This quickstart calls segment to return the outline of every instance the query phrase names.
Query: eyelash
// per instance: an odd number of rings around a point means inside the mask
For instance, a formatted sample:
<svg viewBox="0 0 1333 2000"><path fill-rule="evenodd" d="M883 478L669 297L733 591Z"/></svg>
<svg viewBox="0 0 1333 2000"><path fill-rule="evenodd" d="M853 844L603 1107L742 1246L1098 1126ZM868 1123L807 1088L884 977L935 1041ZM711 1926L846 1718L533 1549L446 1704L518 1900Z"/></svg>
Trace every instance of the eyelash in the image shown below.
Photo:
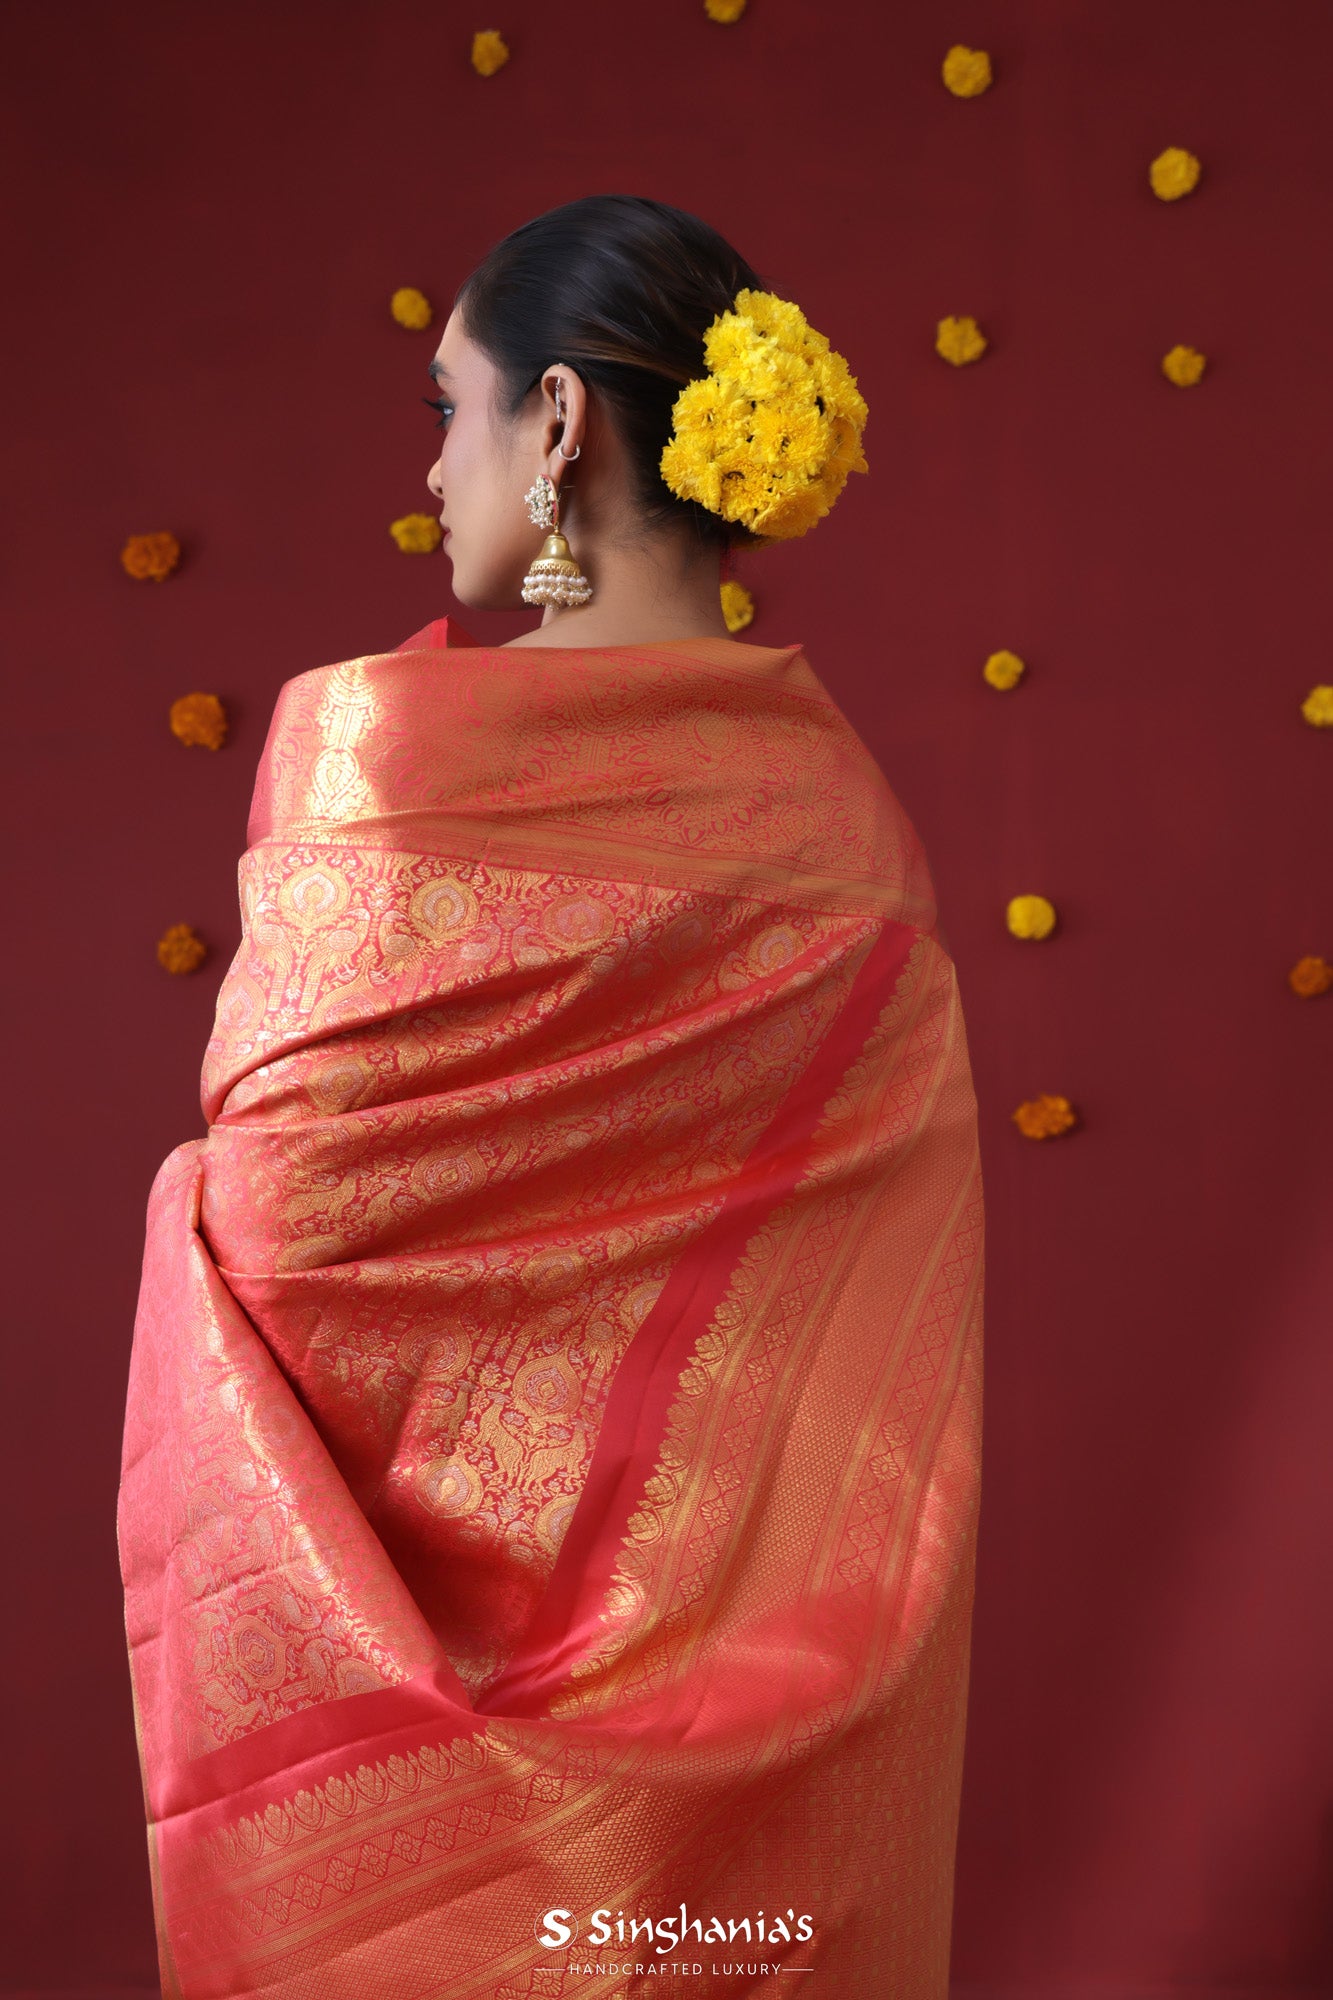
<svg viewBox="0 0 1333 2000"><path fill-rule="evenodd" d="M439 412L438 427L446 428L446 414L451 417L454 413L453 406L443 399L422 398L423 402L429 407Z"/></svg>

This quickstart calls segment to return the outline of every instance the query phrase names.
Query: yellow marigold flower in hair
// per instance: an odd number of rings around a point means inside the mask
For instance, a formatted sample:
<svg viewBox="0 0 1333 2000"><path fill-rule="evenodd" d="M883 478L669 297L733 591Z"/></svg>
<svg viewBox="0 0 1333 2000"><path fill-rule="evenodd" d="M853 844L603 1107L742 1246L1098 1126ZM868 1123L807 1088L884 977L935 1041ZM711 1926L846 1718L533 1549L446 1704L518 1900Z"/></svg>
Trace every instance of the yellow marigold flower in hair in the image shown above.
<svg viewBox="0 0 1333 2000"><path fill-rule="evenodd" d="M770 293L745 288L738 292L732 306L716 317L704 337L705 375L686 384L673 405L673 430L659 461L662 478L671 491L769 541L800 537L830 510L851 472L869 470L860 443L868 409L844 358L809 324L799 307Z"/></svg>
<svg viewBox="0 0 1333 2000"><path fill-rule="evenodd" d="M705 11L710 19L718 23L730 24L738 21L745 11L748 0L704 0Z"/></svg>
<svg viewBox="0 0 1333 2000"><path fill-rule="evenodd" d="M1026 894L1011 898L1006 907L1006 925L1011 934L1017 938L1028 940L1040 940L1046 938L1053 930L1057 921L1055 908L1049 900L1039 895Z"/></svg>
<svg viewBox="0 0 1333 2000"><path fill-rule="evenodd" d="M744 585L734 580L726 580L721 585L721 606L728 632L735 633L744 629L752 623L755 613L755 606L752 594Z"/></svg>
<svg viewBox="0 0 1333 2000"><path fill-rule="evenodd" d="M1176 345L1163 356L1161 364L1162 370L1167 379L1178 386L1194 386L1201 378L1206 368L1206 356L1192 346Z"/></svg>
<svg viewBox="0 0 1333 2000"><path fill-rule="evenodd" d="M202 964L207 955L207 945L188 923L179 923L169 926L158 941L156 949L159 962L170 974L184 974L194 971Z"/></svg>
<svg viewBox="0 0 1333 2000"><path fill-rule="evenodd" d="M137 580L164 580L177 566L181 553L179 541L173 533L163 532L130 535L122 549L120 559L126 573Z"/></svg>
<svg viewBox="0 0 1333 2000"><path fill-rule="evenodd" d="M983 93L992 83L992 71L989 56L986 51L970 49L964 45L954 45L948 50L942 65L943 81L950 92L958 97L969 98Z"/></svg>
<svg viewBox="0 0 1333 2000"><path fill-rule="evenodd" d="M477 73L484 77L492 76L509 61L510 51L501 34L496 31L477 31L473 37L471 52L471 63Z"/></svg>
<svg viewBox="0 0 1333 2000"><path fill-rule="evenodd" d="M410 330L423 330L428 327L433 316L433 310L429 300L418 288L408 286L397 288L391 296L390 308L393 319L400 325Z"/></svg>
<svg viewBox="0 0 1333 2000"><path fill-rule="evenodd" d="M1169 147L1155 157L1150 166L1149 175L1153 192L1163 201L1174 201L1190 193L1200 179L1201 167L1199 159L1185 148Z"/></svg>
<svg viewBox="0 0 1333 2000"><path fill-rule="evenodd" d="M1026 663L1015 653L1006 649L1001 649L989 655L982 669L984 679L995 689L1006 691L1016 686L1026 671Z"/></svg>
<svg viewBox="0 0 1333 2000"><path fill-rule="evenodd" d="M206 747L215 751L225 740L228 723L226 711L221 701L214 693L193 692L178 698L172 704L168 715L172 733L185 745Z"/></svg>
<svg viewBox="0 0 1333 2000"><path fill-rule="evenodd" d="M1333 727L1333 684L1315 684L1301 705L1301 713L1308 723L1316 727Z"/></svg>
<svg viewBox="0 0 1333 2000"><path fill-rule="evenodd" d="M392 521L389 530L400 551L406 553L431 553L439 547L443 538L443 532L438 519L423 513L411 513Z"/></svg>
<svg viewBox="0 0 1333 2000"><path fill-rule="evenodd" d="M1333 988L1333 965L1318 955L1308 955L1301 958L1288 974L1288 982L1292 990L1300 997L1316 997Z"/></svg>
<svg viewBox="0 0 1333 2000"><path fill-rule="evenodd" d="M938 354L956 367L978 360L989 344L972 316L946 316L938 321L935 347Z"/></svg>
<svg viewBox="0 0 1333 2000"><path fill-rule="evenodd" d="M1033 1139L1045 1139L1061 1135L1074 1127L1078 1120L1069 1099L1065 1096L1043 1093L1034 1099L1024 1101L1010 1114L1023 1136Z"/></svg>

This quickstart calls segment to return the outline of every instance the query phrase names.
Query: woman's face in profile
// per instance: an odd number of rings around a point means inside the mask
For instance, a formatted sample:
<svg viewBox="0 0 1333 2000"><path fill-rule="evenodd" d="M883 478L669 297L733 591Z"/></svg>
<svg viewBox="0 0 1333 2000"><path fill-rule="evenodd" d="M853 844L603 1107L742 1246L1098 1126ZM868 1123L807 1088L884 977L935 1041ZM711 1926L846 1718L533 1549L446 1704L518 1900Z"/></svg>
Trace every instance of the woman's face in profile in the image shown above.
<svg viewBox="0 0 1333 2000"><path fill-rule="evenodd" d="M448 321L432 364L443 429L439 458L428 473L428 487L440 502L440 520L445 532L444 551L453 564L453 592L461 604L483 609L512 609L519 605L523 576L541 541L529 519L523 496L544 463L541 447L542 397L535 393L511 423L498 406L499 374L488 356L467 337L456 310Z"/></svg>

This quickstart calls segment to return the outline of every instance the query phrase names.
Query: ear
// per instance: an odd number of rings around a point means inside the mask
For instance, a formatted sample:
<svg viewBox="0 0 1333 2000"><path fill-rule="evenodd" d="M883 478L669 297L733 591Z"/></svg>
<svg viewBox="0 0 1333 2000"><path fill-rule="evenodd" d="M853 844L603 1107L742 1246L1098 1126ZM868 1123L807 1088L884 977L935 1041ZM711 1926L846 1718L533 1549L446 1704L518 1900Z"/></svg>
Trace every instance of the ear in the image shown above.
<svg viewBox="0 0 1333 2000"><path fill-rule="evenodd" d="M543 441L547 461L545 470L558 489L573 460L582 447L587 427L587 394L585 384L576 371L566 364L554 362L544 370L540 383L543 413Z"/></svg>

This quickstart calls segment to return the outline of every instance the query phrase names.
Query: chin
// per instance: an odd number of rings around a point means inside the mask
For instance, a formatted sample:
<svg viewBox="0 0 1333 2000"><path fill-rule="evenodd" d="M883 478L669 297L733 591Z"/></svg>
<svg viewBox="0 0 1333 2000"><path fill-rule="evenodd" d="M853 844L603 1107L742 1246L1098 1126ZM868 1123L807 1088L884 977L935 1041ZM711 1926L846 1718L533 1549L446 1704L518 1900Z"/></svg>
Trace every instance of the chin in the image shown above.
<svg viewBox="0 0 1333 2000"><path fill-rule="evenodd" d="M500 576L494 573L477 573L464 561L460 562L450 549L449 556L453 566L452 593L458 603L468 609L492 611L510 611L525 609L521 595L522 580L511 575Z"/></svg>

